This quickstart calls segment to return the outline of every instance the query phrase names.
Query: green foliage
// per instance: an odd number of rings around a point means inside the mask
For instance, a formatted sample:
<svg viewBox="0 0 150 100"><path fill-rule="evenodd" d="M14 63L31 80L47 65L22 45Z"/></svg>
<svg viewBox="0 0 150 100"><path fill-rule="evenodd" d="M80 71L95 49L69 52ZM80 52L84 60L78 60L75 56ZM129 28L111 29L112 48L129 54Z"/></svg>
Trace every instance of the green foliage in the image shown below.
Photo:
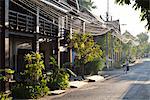
<svg viewBox="0 0 150 100"><path fill-rule="evenodd" d="M75 65L76 67L80 67L82 76L84 75L84 65L89 62L93 61L94 59L101 58L103 52L102 51L100 48L100 46L95 43L93 37L88 33L82 34L74 33L73 36L72 41L71 39L72 47L76 53Z"/></svg>
<svg viewBox="0 0 150 100"><path fill-rule="evenodd" d="M101 59L97 59L93 60L93 61L86 64L85 66L86 72L86 74L90 74L90 75L94 74L98 74L98 71L101 71L104 67L105 65L103 60Z"/></svg>
<svg viewBox="0 0 150 100"><path fill-rule="evenodd" d="M124 53L124 58L122 58L126 60L127 59L132 61L130 62L134 62L134 61L137 57L139 52L138 51L138 43L136 37L135 37L132 35L127 31L123 34L126 39L128 39L128 42L127 43L123 43L122 45L122 49Z"/></svg>
<svg viewBox="0 0 150 100"><path fill-rule="evenodd" d="M132 61L130 62L132 62L136 59L138 51L137 46L133 45L132 43L128 42L127 44L123 44L123 52L124 50L126 57L125 55L124 60L128 59Z"/></svg>
<svg viewBox="0 0 150 100"><path fill-rule="evenodd" d="M150 43L148 41L149 37L148 34L144 33L141 33L137 35L139 43L139 45L137 47L138 54L136 54L140 57L142 57L145 53L149 53L150 51Z"/></svg>
<svg viewBox="0 0 150 100"><path fill-rule="evenodd" d="M8 81L9 77L7 77L1 74L3 73L11 75L14 74L15 71L10 69L0 69L0 80L4 81Z"/></svg>
<svg viewBox="0 0 150 100"><path fill-rule="evenodd" d="M45 62L41 59L43 58L42 54L32 52L32 54L29 54L25 55L25 61L27 61L26 68L26 69L22 75L24 78L24 79L21 84L18 84L14 87L13 92L13 97L19 99L33 98L35 99L43 96L48 94L49 88L45 85L47 85L47 81L45 76L42 74L44 73L42 73L45 68L44 63Z"/></svg>
<svg viewBox="0 0 150 100"><path fill-rule="evenodd" d="M103 35L98 37L98 40L96 41L98 45L100 45L100 48L104 52L102 53L102 58L106 60L106 55L105 54L106 54L106 35ZM110 41L108 40L108 41ZM108 43L109 43L109 42Z"/></svg>
<svg viewBox="0 0 150 100"><path fill-rule="evenodd" d="M122 49L122 44L121 44L119 39L115 38L113 44L114 42L113 47L114 45L114 51L117 52L121 51Z"/></svg>
<svg viewBox="0 0 150 100"><path fill-rule="evenodd" d="M77 68L78 66L81 71L82 72L80 73L83 77L84 73L84 65L87 63L92 61L97 58L101 58L103 52L102 51L100 48L100 46L95 43L93 37L88 33L82 34L74 33L73 36L72 41L71 39L72 47L76 53L75 65Z"/></svg>
<svg viewBox="0 0 150 100"><path fill-rule="evenodd" d="M63 71L58 72L60 73L54 74L54 73L51 75L49 77L48 85L51 90L64 89L66 89L68 87L69 83L69 74Z"/></svg>
<svg viewBox="0 0 150 100"><path fill-rule="evenodd" d="M31 86L23 84L19 84L13 89L12 94L13 92L13 97L17 99L28 99L35 98L33 99L39 98L48 94L49 88L44 85L46 84L40 85L29 85Z"/></svg>
<svg viewBox="0 0 150 100"><path fill-rule="evenodd" d="M30 99L31 97L31 95L29 91L28 86L27 86L23 84L18 84L13 88L12 92L13 98L18 99Z"/></svg>
<svg viewBox="0 0 150 100"><path fill-rule="evenodd" d="M3 75L1 74L4 73L8 75L9 74L10 75L14 74L15 71L10 69L0 69L0 81L7 81L11 78ZM11 100L11 97L9 97L9 93L1 92L0 93L0 100Z"/></svg>
<svg viewBox="0 0 150 100"><path fill-rule="evenodd" d="M11 100L13 99L9 97L8 93L0 92L0 100Z"/></svg>
<svg viewBox="0 0 150 100"><path fill-rule="evenodd" d="M140 43L140 44L148 42L149 37L148 34L144 33L141 33L137 35L138 39L138 40Z"/></svg>
<svg viewBox="0 0 150 100"><path fill-rule="evenodd" d="M48 74L47 75L49 78L48 85L51 90L62 89L66 89L68 87L69 83L69 74L74 75L75 75L72 71L66 68L62 68L64 67L63 65L61 69L57 64L56 60L52 57L50 57L50 65L52 65L52 67L50 71L46 73Z"/></svg>
<svg viewBox="0 0 150 100"><path fill-rule="evenodd" d="M79 62L80 60L82 64L86 64L88 62L92 61L96 58L100 58L102 54L102 50L101 50L99 45L95 44L93 38L90 34L86 33L84 34L80 34L74 33L73 35L73 39L71 41L73 45L72 47L73 47L76 53L77 59Z"/></svg>
<svg viewBox="0 0 150 100"><path fill-rule="evenodd" d="M29 62L28 63L27 65L26 63L26 69L28 70L25 70L25 74L30 81L31 84L35 83L35 84L39 81L40 77L42 77L43 76L42 71L43 70L45 69L44 62L42 59L43 56L41 54L37 53L32 52L34 53L25 55L25 61Z"/></svg>

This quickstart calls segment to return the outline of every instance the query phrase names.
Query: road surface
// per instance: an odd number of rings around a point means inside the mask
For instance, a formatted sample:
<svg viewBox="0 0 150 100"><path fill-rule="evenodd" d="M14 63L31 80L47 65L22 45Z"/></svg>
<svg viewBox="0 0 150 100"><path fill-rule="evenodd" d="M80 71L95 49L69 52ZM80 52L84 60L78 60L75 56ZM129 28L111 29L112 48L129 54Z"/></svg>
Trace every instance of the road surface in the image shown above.
<svg viewBox="0 0 150 100"><path fill-rule="evenodd" d="M82 88L73 90L68 93L61 96L57 96L52 99L53 100L150 100L150 60L144 60L144 62L143 63L132 67L130 71L126 74L125 73L119 76L109 80L107 80L103 82L99 82L91 83L87 85Z"/></svg>

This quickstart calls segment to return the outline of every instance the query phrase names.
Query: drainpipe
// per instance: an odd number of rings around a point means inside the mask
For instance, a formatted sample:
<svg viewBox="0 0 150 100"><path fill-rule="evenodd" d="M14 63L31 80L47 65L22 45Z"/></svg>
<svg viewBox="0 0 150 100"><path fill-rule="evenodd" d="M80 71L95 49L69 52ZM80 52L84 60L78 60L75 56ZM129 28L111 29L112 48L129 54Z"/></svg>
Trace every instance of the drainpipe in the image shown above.
<svg viewBox="0 0 150 100"><path fill-rule="evenodd" d="M85 21L82 21L82 29L84 35L85 33Z"/></svg>
<svg viewBox="0 0 150 100"><path fill-rule="evenodd" d="M73 18L73 16L71 16L71 20L70 27L70 39L72 39L73 29L72 31L72 26L73 22L72 24ZM72 56L72 48L70 48L70 63L74 62L73 61Z"/></svg>
<svg viewBox="0 0 150 100"><path fill-rule="evenodd" d="M59 19L58 24L58 30L59 30L58 35L58 39L57 43L58 41L57 47L58 45L58 51L57 60L58 66L60 69L60 49L59 51L60 46L60 42L61 32L60 34L61 30L60 32L61 28L61 17L59 17L58 21Z"/></svg>
<svg viewBox="0 0 150 100"><path fill-rule="evenodd" d="M35 37L36 39L36 52L39 52L39 48L40 50L39 45L40 45L39 42L39 33L38 35L39 31L39 12L40 10L38 6L37 8L36 21L36 33L37 33Z"/></svg>

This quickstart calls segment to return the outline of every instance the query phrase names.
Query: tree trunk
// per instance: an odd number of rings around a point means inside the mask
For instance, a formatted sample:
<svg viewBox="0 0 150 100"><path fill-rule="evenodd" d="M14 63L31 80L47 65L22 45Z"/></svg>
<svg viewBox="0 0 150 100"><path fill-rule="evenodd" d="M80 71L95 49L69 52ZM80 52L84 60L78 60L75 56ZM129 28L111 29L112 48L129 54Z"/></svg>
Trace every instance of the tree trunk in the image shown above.
<svg viewBox="0 0 150 100"><path fill-rule="evenodd" d="M84 69L84 64L81 64L81 76L84 80L85 79L84 75L85 67Z"/></svg>

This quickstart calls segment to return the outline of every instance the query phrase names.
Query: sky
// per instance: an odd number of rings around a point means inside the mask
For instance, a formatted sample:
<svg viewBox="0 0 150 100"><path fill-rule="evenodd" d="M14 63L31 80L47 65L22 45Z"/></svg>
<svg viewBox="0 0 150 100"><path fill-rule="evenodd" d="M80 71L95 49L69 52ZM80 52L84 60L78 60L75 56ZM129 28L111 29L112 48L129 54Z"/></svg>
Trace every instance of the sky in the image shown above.
<svg viewBox="0 0 150 100"><path fill-rule="evenodd" d="M142 32L146 32L145 26L146 24L146 22L141 22L140 19L140 11L135 11L132 7L132 5L126 5L122 6L122 5L115 4L115 0L109 0L109 15L111 15L113 20L117 20L118 19L120 20L121 28L121 33L124 33L126 30L130 32L131 34L135 36L140 33ZM94 1L94 5L98 6L97 7L97 9L93 10L92 9L93 14L96 14L94 15L100 16L100 15L104 18L105 18L107 9L107 0L91 0Z"/></svg>

